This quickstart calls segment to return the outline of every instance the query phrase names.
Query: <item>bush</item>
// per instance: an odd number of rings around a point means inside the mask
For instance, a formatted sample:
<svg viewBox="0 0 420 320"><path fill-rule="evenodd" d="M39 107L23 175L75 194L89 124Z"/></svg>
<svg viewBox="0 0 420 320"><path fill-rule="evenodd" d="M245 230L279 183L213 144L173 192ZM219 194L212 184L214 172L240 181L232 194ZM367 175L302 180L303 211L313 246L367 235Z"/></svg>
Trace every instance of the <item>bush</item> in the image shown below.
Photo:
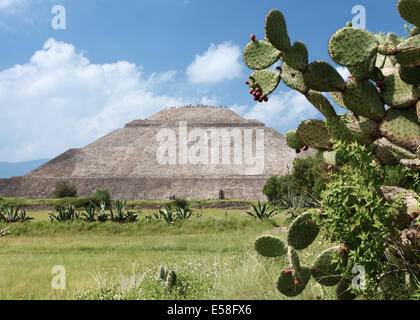
<svg viewBox="0 0 420 320"><path fill-rule="evenodd" d="M171 202L171 206L178 208L185 209L189 207L189 203L188 201L184 199L176 198Z"/></svg>
<svg viewBox="0 0 420 320"><path fill-rule="evenodd" d="M76 187L72 185L67 181L61 181L57 182L55 187L54 198L62 198L71 197L73 198L77 196L77 191Z"/></svg>
<svg viewBox="0 0 420 320"><path fill-rule="evenodd" d="M285 195L291 190L297 192L296 188L293 183L293 176L290 174L280 177L273 176L268 180L263 189L263 193L267 198L270 203L276 203Z"/></svg>
<svg viewBox="0 0 420 320"><path fill-rule="evenodd" d="M110 194L108 190L97 190L94 197L100 203L105 203L107 209L108 208L109 208L111 204L111 198Z"/></svg>
<svg viewBox="0 0 420 320"><path fill-rule="evenodd" d="M78 199L73 202L72 201L73 206L77 209L86 209L91 206L98 207L100 202L97 197L89 197L87 198L82 198Z"/></svg>
<svg viewBox="0 0 420 320"><path fill-rule="evenodd" d="M290 193L291 193L297 196L304 195L319 200L321 199L321 192L326 189L327 177L327 165L319 152L315 157L310 157L303 159L295 159L292 173L281 177L271 177L264 186L263 191L269 202L275 204L283 201L283 199L289 197Z"/></svg>

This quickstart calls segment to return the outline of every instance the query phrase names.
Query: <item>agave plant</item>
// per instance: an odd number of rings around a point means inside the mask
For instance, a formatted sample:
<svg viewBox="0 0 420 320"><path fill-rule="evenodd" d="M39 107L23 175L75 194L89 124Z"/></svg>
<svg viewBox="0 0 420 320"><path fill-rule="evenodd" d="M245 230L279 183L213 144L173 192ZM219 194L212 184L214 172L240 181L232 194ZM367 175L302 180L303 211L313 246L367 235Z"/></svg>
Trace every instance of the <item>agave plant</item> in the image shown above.
<svg viewBox="0 0 420 320"><path fill-rule="evenodd" d="M110 209L111 219L111 221L116 222L125 222L125 217L126 201L116 200L115 199L114 204L115 214L111 207Z"/></svg>
<svg viewBox="0 0 420 320"><path fill-rule="evenodd" d="M23 222L31 220L32 218L27 215L25 210L19 207L12 204L6 204L1 208L0 213L0 221L2 221L8 223Z"/></svg>
<svg viewBox="0 0 420 320"><path fill-rule="evenodd" d="M115 200L117 201L114 201L115 214L111 207L110 211L111 217L111 221L116 222L123 223L128 222L132 222L136 221L138 216L139 216L139 213L134 212L130 211L126 211L126 201L119 200Z"/></svg>
<svg viewBox="0 0 420 320"><path fill-rule="evenodd" d="M61 222L74 220L79 218L79 216L75 211L74 207L70 205L67 207L59 207L58 206L57 211L56 215L54 210L54 212L49 214L51 222L56 221Z"/></svg>
<svg viewBox="0 0 420 320"><path fill-rule="evenodd" d="M105 202L101 202L100 205L100 210L99 210L97 218L99 222L105 222L107 221L109 216L106 212L106 204Z"/></svg>
<svg viewBox="0 0 420 320"><path fill-rule="evenodd" d="M180 220L188 220L191 216L193 213L193 211L192 210L188 208L183 208L179 207L175 209L176 218Z"/></svg>
<svg viewBox="0 0 420 320"><path fill-rule="evenodd" d="M319 207L319 204L312 198L303 194L302 195L296 194L293 190L289 188L287 194L279 198L275 203L276 209L286 209L288 214L290 214L293 218L297 217L297 213L300 209L307 208L314 208Z"/></svg>
<svg viewBox="0 0 420 320"><path fill-rule="evenodd" d="M277 214L277 213L276 209L271 207L268 203L262 203L259 201L257 205L251 203L252 210L250 211L246 211L247 214L255 218L255 219L264 220L270 219L273 216Z"/></svg>
<svg viewBox="0 0 420 320"><path fill-rule="evenodd" d="M85 221L90 222L95 222L95 216L96 210L95 206L91 205L90 206L86 208L86 212L82 214L85 219Z"/></svg>
<svg viewBox="0 0 420 320"><path fill-rule="evenodd" d="M160 212L154 214L155 219L158 220L167 222L169 224L173 224L176 220L180 219L179 218L172 208L170 206L166 206L162 209L158 211Z"/></svg>

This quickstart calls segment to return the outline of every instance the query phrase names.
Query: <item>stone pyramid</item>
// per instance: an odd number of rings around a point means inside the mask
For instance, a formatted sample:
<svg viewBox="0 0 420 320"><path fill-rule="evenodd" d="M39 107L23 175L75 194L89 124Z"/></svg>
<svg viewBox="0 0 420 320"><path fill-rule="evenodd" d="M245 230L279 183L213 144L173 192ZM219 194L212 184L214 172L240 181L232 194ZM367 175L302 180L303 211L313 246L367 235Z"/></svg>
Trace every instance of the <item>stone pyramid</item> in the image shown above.
<svg viewBox="0 0 420 320"><path fill-rule="evenodd" d="M9 179L0 179L0 196L35 198L52 198L57 180L65 180L77 186L78 196L91 196L99 189L108 189L113 199L141 200L166 200L174 197L199 200L216 199L265 200L262 189L267 179L274 175L280 176L288 173L297 154L287 146L285 139L280 133L258 121L246 119L227 108L197 106L165 109L144 120L135 120L82 148L69 150L23 177L16 177Z"/></svg>

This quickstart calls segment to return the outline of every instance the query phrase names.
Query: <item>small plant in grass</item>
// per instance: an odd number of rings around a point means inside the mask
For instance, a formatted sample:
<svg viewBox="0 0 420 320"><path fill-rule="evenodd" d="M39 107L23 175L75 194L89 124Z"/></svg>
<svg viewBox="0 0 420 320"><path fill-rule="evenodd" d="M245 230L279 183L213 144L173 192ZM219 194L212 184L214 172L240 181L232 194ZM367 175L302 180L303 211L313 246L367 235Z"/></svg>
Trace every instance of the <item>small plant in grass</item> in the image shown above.
<svg viewBox="0 0 420 320"><path fill-rule="evenodd" d="M109 216L106 212L106 204L105 202L101 202L97 218L99 222L106 222L108 220Z"/></svg>
<svg viewBox="0 0 420 320"><path fill-rule="evenodd" d="M162 281L164 281L168 289L169 293L171 293L174 286L175 286L177 277L175 271L169 271L167 267L163 266L161 266L159 272L159 276Z"/></svg>
<svg viewBox="0 0 420 320"><path fill-rule="evenodd" d="M246 211L247 214L256 219L262 220L266 220L271 218L278 213L275 208L271 207L268 203L262 203L259 201L257 205L256 205L252 203L251 204L252 211Z"/></svg>
<svg viewBox="0 0 420 320"><path fill-rule="evenodd" d="M10 234L10 232L6 231L10 228L8 227L4 229L0 229L0 237L6 236Z"/></svg>

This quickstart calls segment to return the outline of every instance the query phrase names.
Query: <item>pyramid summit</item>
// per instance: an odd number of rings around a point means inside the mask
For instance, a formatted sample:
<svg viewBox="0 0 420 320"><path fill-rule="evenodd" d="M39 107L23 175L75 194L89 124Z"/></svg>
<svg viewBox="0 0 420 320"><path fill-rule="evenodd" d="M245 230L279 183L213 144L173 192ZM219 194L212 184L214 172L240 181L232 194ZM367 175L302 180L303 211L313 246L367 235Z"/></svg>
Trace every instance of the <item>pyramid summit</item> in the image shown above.
<svg viewBox="0 0 420 320"><path fill-rule="evenodd" d="M144 120L135 120L82 148L69 150L23 177L16 177L9 179L0 179L0 196L35 198L49 198L53 196L56 182L66 180L75 185L79 196L90 196L100 189L107 189L114 199L141 200L166 200L174 197L199 200L218 199L223 195L226 199L255 200L263 200L262 188L269 177L287 174L293 163L296 153L286 145L285 138L275 130L266 126L258 120L248 120L227 108L200 106L188 106L184 107L164 109Z"/></svg>

